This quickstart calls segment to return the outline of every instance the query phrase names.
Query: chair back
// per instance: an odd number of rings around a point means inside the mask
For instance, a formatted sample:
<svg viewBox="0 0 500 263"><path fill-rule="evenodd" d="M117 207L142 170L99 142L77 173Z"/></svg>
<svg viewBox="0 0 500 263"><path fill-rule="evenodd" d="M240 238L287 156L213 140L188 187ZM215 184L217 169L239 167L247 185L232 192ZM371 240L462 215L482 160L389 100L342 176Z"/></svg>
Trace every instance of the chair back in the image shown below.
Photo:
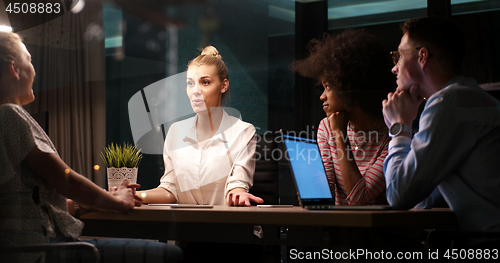
<svg viewBox="0 0 500 263"><path fill-rule="evenodd" d="M264 200L265 204L279 204L279 182L278 163L280 155L277 153L278 147L276 140L276 136L271 134L262 135L258 135L255 158L256 158L256 163L253 186L249 192L256 196L260 197Z"/></svg>

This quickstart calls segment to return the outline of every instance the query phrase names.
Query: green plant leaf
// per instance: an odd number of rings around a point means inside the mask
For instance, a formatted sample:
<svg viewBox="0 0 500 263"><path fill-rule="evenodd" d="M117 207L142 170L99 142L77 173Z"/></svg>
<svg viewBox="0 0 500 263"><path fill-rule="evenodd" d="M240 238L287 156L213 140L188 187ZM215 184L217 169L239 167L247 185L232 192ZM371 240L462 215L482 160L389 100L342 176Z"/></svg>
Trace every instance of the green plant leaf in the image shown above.
<svg viewBox="0 0 500 263"><path fill-rule="evenodd" d="M121 146L117 144L112 143L104 148L104 152L101 152L101 157L106 167L113 167L117 168L126 167L131 168L138 167L143 157L140 149L137 149L137 147L128 143L125 143Z"/></svg>

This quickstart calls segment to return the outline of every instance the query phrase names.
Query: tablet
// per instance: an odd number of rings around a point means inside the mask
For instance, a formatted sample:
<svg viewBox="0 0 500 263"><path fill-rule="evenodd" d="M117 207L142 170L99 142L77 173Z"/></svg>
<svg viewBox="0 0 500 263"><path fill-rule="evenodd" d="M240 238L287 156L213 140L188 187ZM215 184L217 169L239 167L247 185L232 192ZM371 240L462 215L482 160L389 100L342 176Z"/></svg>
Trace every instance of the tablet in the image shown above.
<svg viewBox="0 0 500 263"><path fill-rule="evenodd" d="M188 204L180 204L176 205L172 205L169 207L174 208L213 208L213 205L204 205Z"/></svg>
<svg viewBox="0 0 500 263"><path fill-rule="evenodd" d="M149 206L169 206L172 208L213 208L213 205L204 205L190 204L186 204L168 203L150 203Z"/></svg>
<svg viewBox="0 0 500 263"><path fill-rule="evenodd" d="M293 208L293 205L257 205L257 207L262 208Z"/></svg>

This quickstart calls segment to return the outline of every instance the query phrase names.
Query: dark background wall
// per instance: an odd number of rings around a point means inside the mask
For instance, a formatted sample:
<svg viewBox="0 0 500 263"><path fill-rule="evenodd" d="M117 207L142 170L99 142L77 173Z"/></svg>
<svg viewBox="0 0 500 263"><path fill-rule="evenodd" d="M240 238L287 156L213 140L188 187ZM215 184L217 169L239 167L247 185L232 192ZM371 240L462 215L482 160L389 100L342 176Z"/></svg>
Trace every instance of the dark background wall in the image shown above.
<svg viewBox="0 0 500 263"><path fill-rule="evenodd" d="M222 0L217 1L196 1L190 4L164 7L164 13L180 24L177 33L178 49L176 67L178 73L186 70L187 62L199 54L199 49L206 44L212 44L218 48L229 68L231 88L230 106L239 110L244 121L254 124L259 134L274 133L282 129L286 131L305 132L306 136L314 137L319 122L324 116L319 99L322 90L314 88L310 81L300 79L298 84L297 77L290 70L290 66L296 58L305 55L304 43L326 31L334 35L349 27L363 28L382 38L386 46L387 52L397 49L401 36L398 23L409 18L427 15L426 8L389 14L325 21L327 5L316 9L301 3L295 3L295 20L288 21L271 16L270 1L258 1L244 0L238 1ZM170 40L164 26L154 24L142 18L123 12L123 18L126 22L126 31L123 44L124 58L118 59L111 54L106 60L107 87L106 92L106 134L107 142L133 142L128 115L127 103L130 97L148 85L169 76L168 44ZM472 9L470 4L451 9L464 14L452 16L466 34L468 43L466 61L463 69L464 75L476 78L479 84L500 82L500 54L496 47L500 45L500 11L496 10L465 14L465 10ZM156 187L163 172L162 155L146 155L139 169L138 181L144 189ZM285 167L280 176L283 180L284 202L294 202L293 186ZM200 21L208 15L214 24L213 30L209 32L200 25ZM298 12L297 8L307 8L305 13ZM498 96L498 91L490 90L493 95ZM307 14L297 18L301 14Z"/></svg>

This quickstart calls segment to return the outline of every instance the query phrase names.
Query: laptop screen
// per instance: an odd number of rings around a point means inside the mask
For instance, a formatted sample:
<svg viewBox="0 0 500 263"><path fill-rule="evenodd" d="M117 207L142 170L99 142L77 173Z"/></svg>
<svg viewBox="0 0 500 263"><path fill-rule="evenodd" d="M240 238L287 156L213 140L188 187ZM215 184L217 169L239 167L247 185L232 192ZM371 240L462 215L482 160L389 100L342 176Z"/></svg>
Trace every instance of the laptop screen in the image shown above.
<svg viewBox="0 0 500 263"><path fill-rule="evenodd" d="M325 171L318 146L315 140L301 138L287 135L283 135L284 142L286 149L288 160L291 166L297 189L301 200L308 199L331 199L332 195L330 190Z"/></svg>

